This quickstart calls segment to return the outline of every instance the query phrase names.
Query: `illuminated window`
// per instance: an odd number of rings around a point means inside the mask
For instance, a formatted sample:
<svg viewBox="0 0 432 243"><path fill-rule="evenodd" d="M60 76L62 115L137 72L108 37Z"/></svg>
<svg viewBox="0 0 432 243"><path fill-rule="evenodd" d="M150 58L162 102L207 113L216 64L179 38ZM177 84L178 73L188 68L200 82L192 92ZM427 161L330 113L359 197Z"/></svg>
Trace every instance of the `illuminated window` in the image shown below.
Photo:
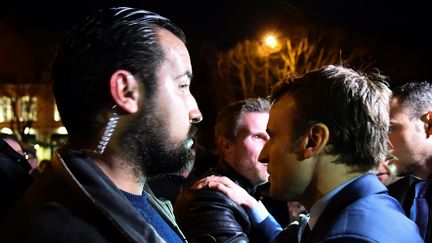
<svg viewBox="0 0 432 243"><path fill-rule="evenodd" d="M18 99L16 106L19 115L18 117L19 121L37 121L37 97L23 96ZM10 121L15 120L14 109L15 102L14 98L4 96L0 98L0 122L6 122Z"/></svg>
<svg viewBox="0 0 432 243"><path fill-rule="evenodd" d="M37 97L23 96L18 99L19 119L19 121L37 121Z"/></svg>
<svg viewBox="0 0 432 243"><path fill-rule="evenodd" d="M54 121L56 121L56 122L61 120L58 110L56 104L54 104Z"/></svg>
<svg viewBox="0 0 432 243"><path fill-rule="evenodd" d="M13 102L12 98L4 96L2 97L0 97L0 122L5 122L13 120L13 115L12 100Z"/></svg>

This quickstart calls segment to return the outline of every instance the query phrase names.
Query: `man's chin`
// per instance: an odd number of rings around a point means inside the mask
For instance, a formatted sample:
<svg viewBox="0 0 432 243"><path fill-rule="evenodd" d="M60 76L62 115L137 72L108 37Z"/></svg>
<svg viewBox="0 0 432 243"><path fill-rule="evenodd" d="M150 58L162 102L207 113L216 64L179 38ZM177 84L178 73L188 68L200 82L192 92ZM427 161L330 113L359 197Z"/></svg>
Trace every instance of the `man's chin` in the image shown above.
<svg viewBox="0 0 432 243"><path fill-rule="evenodd" d="M387 173L378 173L377 176L382 183L385 184L386 184L390 177L391 176Z"/></svg>
<svg viewBox="0 0 432 243"><path fill-rule="evenodd" d="M190 151L192 151L193 146L194 148L195 142L193 138L188 138L184 143L185 148L189 150Z"/></svg>

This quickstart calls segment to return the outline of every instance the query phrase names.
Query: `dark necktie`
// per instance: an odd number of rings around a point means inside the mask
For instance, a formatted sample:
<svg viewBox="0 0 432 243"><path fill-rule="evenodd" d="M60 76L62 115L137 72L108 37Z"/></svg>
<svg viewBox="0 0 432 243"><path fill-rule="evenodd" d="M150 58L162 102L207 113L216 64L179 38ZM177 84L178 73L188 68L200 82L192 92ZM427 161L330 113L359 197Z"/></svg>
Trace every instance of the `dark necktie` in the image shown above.
<svg viewBox="0 0 432 243"><path fill-rule="evenodd" d="M310 214L300 214L299 217L299 228L297 236L297 242L299 242L300 243L310 231L310 226L309 228L308 222L310 218Z"/></svg>
<svg viewBox="0 0 432 243"><path fill-rule="evenodd" d="M415 196L412 207L411 206L410 213L410 218L418 225L422 238L425 239L425 235L426 235L429 216L429 210L428 203L426 199L426 195L430 182L429 180L425 180L420 182L415 185Z"/></svg>

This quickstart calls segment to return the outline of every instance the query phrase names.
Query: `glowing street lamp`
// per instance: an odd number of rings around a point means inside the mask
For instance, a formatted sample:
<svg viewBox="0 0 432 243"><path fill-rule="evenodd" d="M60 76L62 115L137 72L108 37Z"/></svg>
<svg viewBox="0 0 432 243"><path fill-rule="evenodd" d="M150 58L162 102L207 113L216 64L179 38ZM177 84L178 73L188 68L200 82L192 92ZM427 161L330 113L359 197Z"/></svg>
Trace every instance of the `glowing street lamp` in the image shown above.
<svg viewBox="0 0 432 243"><path fill-rule="evenodd" d="M278 41L274 35L270 34L269 34L264 37L264 41L265 45L273 49L275 49L278 45Z"/></svg>
<svg viewBox="0 0 432 243"><path fill-rule="evenodd" d="M269 63L270 55L279 51L280 51L282 46L275 35L271 33L267 33L263 38L258 48L258 55L264 58L264 77L265 81L266 93L270 91L267 89L271 86L269 78Z"/></svg>
<svg viewBox="0 0 432 243"><path fill-rule="evenodd" d="M260 46L258 51L260 56L267 56L273 53L280 51L281 47L282 47L277 38L276 35L275 35L271 33L267 33L263 38Z"/></svg>

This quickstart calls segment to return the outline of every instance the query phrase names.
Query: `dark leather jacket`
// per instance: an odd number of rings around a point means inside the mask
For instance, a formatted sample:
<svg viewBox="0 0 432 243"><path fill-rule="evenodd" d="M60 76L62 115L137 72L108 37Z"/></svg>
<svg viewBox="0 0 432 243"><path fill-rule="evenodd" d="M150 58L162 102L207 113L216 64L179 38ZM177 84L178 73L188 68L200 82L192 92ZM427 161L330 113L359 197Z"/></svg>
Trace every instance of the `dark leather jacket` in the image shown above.
<svg viewBox="0 0 432 243"><path fill-rule="evenodd" d="M0 139L0 193L2 198L0 201L0 220L6 215L7 211L11 209L16 202L32 183L33 179L29 173L31 166L24 157L14 150L2 139Z"/></svg>
<svg viewBox="0 0 432 243"><path fill-rule="evenodd" d="M251 223L245 210L221 192L215 191L208 188L204 188L199 190L194 190L188 189L182 192L177 199L174 210L178 224L190 242L246 242L253 241L254 237ZM221 175L226 176L241 186L252 195L254 189L253 185L235 171L229 165L222 161L219 161L215 168L211 169L200 178L210 175Z"/></svg>
<svg viewBox="0 0 432 243"><path fill-rule="evenodd" d="M67 149L60 152L61 157L57 157L45 171L32 185L23 197L2 223L0 227L1 242L75 242L79 243L90 242L165 242L130 203L128 200L94 162L84 154L75 150ZM149 201L154 207L181 238L185 239L176 224L169 203L162 202L155 198L150 191L146 191Z"/></svg>

